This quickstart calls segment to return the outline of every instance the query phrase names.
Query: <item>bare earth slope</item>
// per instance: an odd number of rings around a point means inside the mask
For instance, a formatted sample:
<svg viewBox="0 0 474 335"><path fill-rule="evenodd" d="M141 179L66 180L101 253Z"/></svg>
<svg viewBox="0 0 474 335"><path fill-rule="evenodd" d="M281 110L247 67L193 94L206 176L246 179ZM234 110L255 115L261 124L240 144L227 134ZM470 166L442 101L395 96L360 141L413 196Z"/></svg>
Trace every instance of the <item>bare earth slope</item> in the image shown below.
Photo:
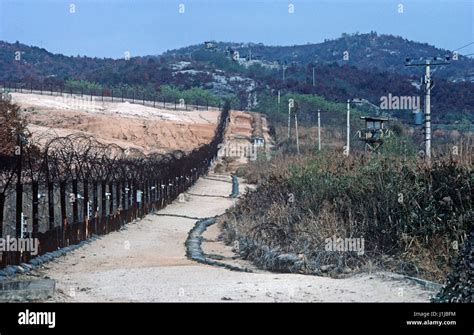
<svg viewBox="0 0 474 335"><path fill-rule="evenodd" d="M152 152L165 152L175 150L189 151L197 147L201 144L207 143L213 138L219 112L215 110L204 111L200 110L181 111L170 109L157 108L124 102L103 102L97 99L92 101L78 96L51 96L35 94L17 93L12 93L13 101L20 105L30 123L29 130L37 137L47 134L55 134L63 136L78 132L89 134L106 143L115 143L125 148L131 147L139 149L147 153Z"/></svg>

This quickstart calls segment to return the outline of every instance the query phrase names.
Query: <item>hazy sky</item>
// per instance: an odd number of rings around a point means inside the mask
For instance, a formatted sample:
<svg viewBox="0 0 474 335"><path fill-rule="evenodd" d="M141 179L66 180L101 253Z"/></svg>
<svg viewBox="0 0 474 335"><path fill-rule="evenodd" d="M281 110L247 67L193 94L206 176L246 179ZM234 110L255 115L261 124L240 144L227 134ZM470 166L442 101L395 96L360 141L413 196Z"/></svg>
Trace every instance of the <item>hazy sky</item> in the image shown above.
<svg viewBox="0 0 474 335"><path fill-rule="evenodd" d="M18 41L30 45L41 46L52 52L70 55L82 55L120 58L127 50L132 56L158 54L164 51L209 40L247 42L260 42L271 45L304 44L308 42L321 42L325 39L339 37L341 33L368 32L388 33L452 50L474 41L474 0L360 0L332 1L229 0L67 0L0 0L0 39L12 42ZM474 45L461 50L460 54L474 53ZM294 4L294 13L289 13L289 4ZM184 4L184 13L180 13L180 4ZM403 4L403 13L399 13L399 4Z"/></svg>

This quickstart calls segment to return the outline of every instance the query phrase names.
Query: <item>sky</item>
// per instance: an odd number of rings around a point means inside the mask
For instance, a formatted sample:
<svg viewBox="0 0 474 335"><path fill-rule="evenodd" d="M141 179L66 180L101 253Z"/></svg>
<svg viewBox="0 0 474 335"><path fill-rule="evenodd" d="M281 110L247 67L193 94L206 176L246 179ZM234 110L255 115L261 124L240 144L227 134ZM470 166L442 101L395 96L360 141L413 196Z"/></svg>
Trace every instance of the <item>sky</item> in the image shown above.
<svg viewBox="0 0 474 335"><path fill-rule="evenodd" d="M207 40L263 43L269 45L290 45L322 42L326 39L338 38L343 33L367 33L373 30L380 34L393 34L419 42L425 42L451 51L474 41L474 0L324 0L177 0L0 0L0 40L43 47L51 52L74 56L79 55L120 58L128 52L132 56L156 55L165 51L194 44L200 44ZM474 53L474 44L459 51L462 54Z"/></svg>

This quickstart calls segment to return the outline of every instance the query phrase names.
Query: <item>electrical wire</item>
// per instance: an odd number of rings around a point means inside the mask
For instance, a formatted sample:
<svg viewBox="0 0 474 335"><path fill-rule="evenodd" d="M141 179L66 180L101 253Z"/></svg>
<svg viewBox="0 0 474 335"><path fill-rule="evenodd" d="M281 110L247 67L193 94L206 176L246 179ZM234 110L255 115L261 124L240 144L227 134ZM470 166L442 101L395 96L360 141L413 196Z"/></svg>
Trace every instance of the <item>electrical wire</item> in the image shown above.
<svg viewBox="0 0 474 335"><path fill-rule="evenodd" d="M472 42L459 48L458 49L454 49L453 52L456 51L458 51L464 48L473 44L474 44L474 42Z"/></svg>

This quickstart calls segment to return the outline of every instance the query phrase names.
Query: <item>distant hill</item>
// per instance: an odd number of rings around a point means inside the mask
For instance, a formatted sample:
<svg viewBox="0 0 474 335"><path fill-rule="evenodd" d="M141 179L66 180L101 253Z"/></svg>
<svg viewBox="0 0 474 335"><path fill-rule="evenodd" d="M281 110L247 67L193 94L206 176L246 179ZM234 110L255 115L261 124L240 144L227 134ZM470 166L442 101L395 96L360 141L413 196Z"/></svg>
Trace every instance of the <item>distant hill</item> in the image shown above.
<svg viewBox="0 0 474 335"><path fill-rule="evenodd" d="M420 57L449 56L453 55L452 51L437 48L426 43L410 41L401 37L389 35L380 35L373 32L368 34L345 34L341 37L333 40L327 40L323 43L288 46L266 46L262 44L248 43L235 43L215 42L216 48L222 52L230 48L239 52L241 57L251 56L255 58L261 59L265 62L271 62L278 61L282 64L287 63L307 64L311 63L320 64L336 63L340 65L352 65L362 69L372 70L376 72L387 72L400 74L411 75L420 73L416 69L404 66L405 58L410 57L416 59ZM440 67L437 71L437 76L452 81L469 81L474 82L474 59L460 55L457 60L452 60L450 65ZM180 56L191 55L202 47L201 44L189 47L168 51L164 55ZM347 52L348 60L344 60L344 52Z"/></svg>
<svg viewBox="0 0 474 335"><path fill-rule="evenodd" d="M250 93L256 92L260 96L275 96L277 89L283 93L316 94L330 101L344 101L349 98L358 97L367 99L378 105L381 97L389 94L401 96L423 96L420 81L422 69L404 67L405 56L443 56L449 52L425 44L408 41L400 37L372 34L345 35L338 39L316 44L296 46L265 46L261 44L221 43L216 41L209 49L202 44L169 51L159 56L134 57L129 59L103 59L87 57L70 57L51 53L44 49L19 43L0 42L0 82L41 82L47 84L63 84L72 80L90 83L99 83L103 87L139 87L150 92L159 91L162 85L171 85L179 89L202 88L220 97L231 96L240 100L242 104L247 104ZM474 122L474 60L462 56L446 67L438 67L433 75L435 87L432 93L433 121L443 123L464 122ZM403 119L410 119L411 115L407 112L396 115ZM348 50L349 60L343 60L343 52ZM313 68L315 72L315 85L311 84ZM233 59L232 55L237 50L240 59Z"/></svg>

